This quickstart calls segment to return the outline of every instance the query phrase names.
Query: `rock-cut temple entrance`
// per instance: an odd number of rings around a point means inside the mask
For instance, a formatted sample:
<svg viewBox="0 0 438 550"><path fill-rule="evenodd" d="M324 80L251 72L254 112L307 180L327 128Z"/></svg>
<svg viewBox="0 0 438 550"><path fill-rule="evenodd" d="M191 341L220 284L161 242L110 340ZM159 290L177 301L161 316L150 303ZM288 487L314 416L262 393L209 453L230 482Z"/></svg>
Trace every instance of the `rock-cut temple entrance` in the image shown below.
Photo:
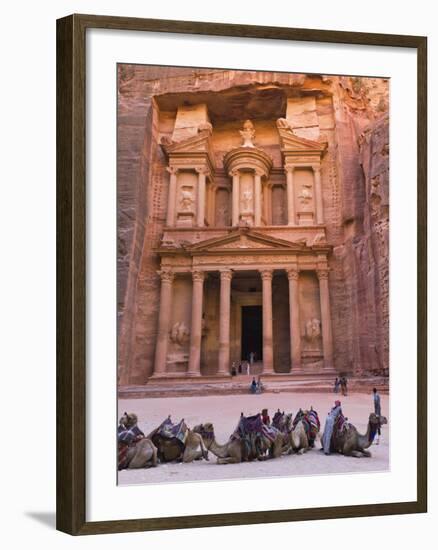
<svg viewBox="0 0 438 550"><path fill-rule="evenodd" d="M262 305L252 305L248 306L242 306L241 349L241 360L249 360L251 352L255 353L255 360L260 362L263 358L262 354L263 346L263 330Z"/></svg>

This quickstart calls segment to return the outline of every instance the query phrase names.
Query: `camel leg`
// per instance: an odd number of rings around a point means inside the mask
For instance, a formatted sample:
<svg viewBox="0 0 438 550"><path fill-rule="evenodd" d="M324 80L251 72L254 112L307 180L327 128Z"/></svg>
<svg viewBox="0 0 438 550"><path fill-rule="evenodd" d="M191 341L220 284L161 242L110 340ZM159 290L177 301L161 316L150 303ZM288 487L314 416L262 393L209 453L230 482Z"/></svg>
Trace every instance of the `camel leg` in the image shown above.
<svg viewBox="0 0 438 550"><path fill-rule="evenodd" d="M218 458L217 460L217 464L225 464L238 463L242 462L236 457L228 457L224 458Z"/></svg>
<svg viewBox="0 0 438 550"><path fill-rule="evenodd" d="M198 459L202 458L202 451L193 450L188 448L186 448L183 455L182 462L184 463L188 463Z"/></svg>

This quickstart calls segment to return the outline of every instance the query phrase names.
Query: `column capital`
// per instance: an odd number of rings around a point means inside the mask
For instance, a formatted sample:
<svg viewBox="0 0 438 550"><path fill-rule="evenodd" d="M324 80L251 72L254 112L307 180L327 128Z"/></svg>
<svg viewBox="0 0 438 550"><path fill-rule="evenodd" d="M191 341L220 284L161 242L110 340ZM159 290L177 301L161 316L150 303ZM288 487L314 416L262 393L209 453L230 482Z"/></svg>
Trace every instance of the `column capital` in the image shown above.
<svg viewBox="0 0 438 550"><path fill-rule="evenodd" d="M206 167L195 167L195 171L199 174L202 174L207 175L208 171Z"/></svg>
<svg viewBox="0 0 438 550"><path fill-rule="evenodd" d="M161 279L162 284L163 283L170 283L174 280L175 274L172 270L167 268L163 268L157 272Z"/></svg>
<svg viewBox="0 0 438 550"><path fill-rule="evenodd" d="M200 270L193 270L192 273L192 278L194 282L203 282L205 278L205 272Z"/></svg>
<svg viewBox="0 0 438 550"><path fill-rule="evenodd" d="M167 166L169 167L166 167L166 171L171 174L176 175L178 173L179 169L179 168L171 166Z"/></svg>
<svg viewBox="0 0 438 550"><path fill-rule="evenodd" d="M233 275L233 273L231 269L223 269L221 270L220 271L220 277L221 281L224 280L231 280Z"/></svg>
<svg viewBox="0 0 438 550"><path fill-rule="evenodd" d="M299 270L296 268L290 268L286 270L288 278L290 281L293 280L298 280L299 276Z"/></svg>
<svg viewBox="0 0 438 550"><path fill-rule="evenodd" d="M295 165L292 165L288 164L284 166L284 171L287 173L293 173L295 169Z"/></svg>
<svg viewBox="0 0 438 550"><path fill-rule="evenodd" d="M258 168L254 168L254 173L255 175L260 177L261 178L264 174L265 176L265 172L262 169Z"/></svg>
<svg viewBox="0 0 438 550"><path fill-rule="evenodd" d="M273 270L271 269L262 269L264 270L259 270L262 280L270 280L271 282L273 275Z"/></svg>
<svg viewBox="0 0 438 550"><path fill-rule="evenodd" d="M319 280L327 280L328 278L329 273L329 269L327 268L320 268L316 270L317 275Z"/></svg>
<svg viewBox="0 0 438 550"><path fill-rule="evenodd" d="M313 171L315 172L313 173L320 173L321 169L321 166L318 164L312 164L311 166Z"/></svg>
<svg viewBox="0 0 438 550"><path fill-rule="evenodd" d="M239 169L234 169L229 172L229 176L232 177L239 176L240 174L240 173Z"/></svg>

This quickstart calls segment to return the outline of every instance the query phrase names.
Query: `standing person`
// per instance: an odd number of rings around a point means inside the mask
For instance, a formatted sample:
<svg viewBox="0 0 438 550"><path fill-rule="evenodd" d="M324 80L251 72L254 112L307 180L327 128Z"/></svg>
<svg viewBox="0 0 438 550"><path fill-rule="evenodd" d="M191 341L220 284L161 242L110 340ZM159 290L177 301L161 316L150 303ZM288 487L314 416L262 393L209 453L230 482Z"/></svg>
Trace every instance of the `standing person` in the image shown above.
<svg viewBox="0 0 438 550"><path fill-rule="evenodd" d="M255 352L251 351L249 355L249 362L251 367L253 366L255 359Z"/></svg>
<svg viewBox="0 0 438 550"><path fill-rule="evenodd" d="M231 368L231 374L232 376L236 376L237 373L236 364L237 363L233 362Z"/></svg>
<svg viewBox="0 0 438 550"><path fill-rule="evenodd" d="M336 377L334 384L334 390L333 388L334 393L338 394L339 390L340 381L338 377Z"/></svg>
<svg viewBox="0 0 438 550"><path fill-rule="evenodd" d="M255 378L254 377L250 386L250 392L254 394L257 393L257 383Z"/></svg>
<svg viewBox="0 0 438 550"><path fill-rule="evenodd" d="M262 417L262 420L265 425L269 426L270 424L270 418L268 414L268 409L263 409L261 413Z"/></svg>
<svg viewBox="0 0 438 550"><path fill-rule="evenodd" d="M381 405L380 396L378 393L376 388L373 388L373 392L374 410L376 416L380 417L381 415ZM375 440L375 444L378 445L380 441L381 432L380 423L379 424L377 430L377 437Z"/></svg>
<svg viewBox="0 0 438 550"><path fill-rule="evenodd" d="M325 455L330 455L331 440L337 418L341 413L342 415L341 402L337 400L328 415L326 419L324 430L321 441L322 445L322 449Z"/></svg>
<svg viewBox="0 0 438 550"><path fill-rule="evenodd" d="M261 394L263 390L263 385L261 380L261 376L258 376L257 383L257 393L259 393Z"/></svg>

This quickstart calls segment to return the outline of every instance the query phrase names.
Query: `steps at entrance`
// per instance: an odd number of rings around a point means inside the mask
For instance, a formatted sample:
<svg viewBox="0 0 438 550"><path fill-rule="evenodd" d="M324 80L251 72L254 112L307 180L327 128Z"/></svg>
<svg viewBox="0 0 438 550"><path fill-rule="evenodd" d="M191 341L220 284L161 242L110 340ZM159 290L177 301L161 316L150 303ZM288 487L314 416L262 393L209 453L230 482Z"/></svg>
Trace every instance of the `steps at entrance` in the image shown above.
<svg viewBox="0 0 438 550"><path fill-rule="evenodd" d="M234 377L221 377L214 380L214 377L200 377L195 380L184 378L163 381L159 380L151 380L146 385L132 386L120 386L118 392L118 398L124 399L193 396L248 394L252 376L238 375ZM328 375L324 379L322 374L313 376L285 374L274 374L261 377L265 393L295 392L304 393L329 393L333 391L333 375ZM370 377L364 378L348 379L348 392L370 393L373 387L377 387L380 393L388 393L388 379L381 377Z"/></svg>

